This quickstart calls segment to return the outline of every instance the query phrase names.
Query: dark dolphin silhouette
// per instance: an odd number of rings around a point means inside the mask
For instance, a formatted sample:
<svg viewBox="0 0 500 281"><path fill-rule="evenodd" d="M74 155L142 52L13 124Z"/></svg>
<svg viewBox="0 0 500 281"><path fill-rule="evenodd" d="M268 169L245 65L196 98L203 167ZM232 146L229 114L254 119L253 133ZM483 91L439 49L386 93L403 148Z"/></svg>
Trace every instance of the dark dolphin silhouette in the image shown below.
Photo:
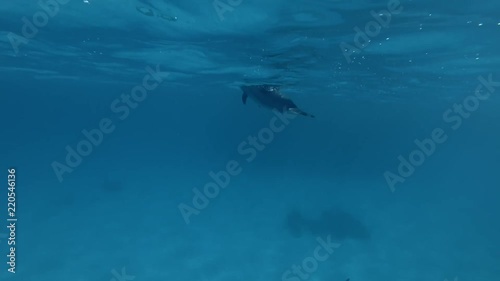
<svg viewBox="0 0 500 281"><path fill-rule="evenodd" d="M247 98L249 97L260 105L271 109L275 109L282 113L287 112L291 113L310 117L314 118L315 116L305 112L298 108L292 100L281 93L279 86L264 84L266 85L258 85L242 86L240 87L243 92L242 98L243 104L246 104Z"/></svg>

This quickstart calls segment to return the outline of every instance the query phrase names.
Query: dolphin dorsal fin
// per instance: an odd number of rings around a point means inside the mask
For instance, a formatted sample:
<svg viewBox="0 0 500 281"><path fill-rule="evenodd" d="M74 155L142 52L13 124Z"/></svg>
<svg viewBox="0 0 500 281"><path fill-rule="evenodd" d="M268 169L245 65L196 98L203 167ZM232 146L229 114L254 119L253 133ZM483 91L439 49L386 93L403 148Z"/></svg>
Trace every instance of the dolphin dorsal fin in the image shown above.
<svg viewBox="0 0 500 281"><path fill-rule="evenodd" d="M243 104L247 104L246 103L248 96L246 93L243 93L242 96L242 100Z"/></svg>

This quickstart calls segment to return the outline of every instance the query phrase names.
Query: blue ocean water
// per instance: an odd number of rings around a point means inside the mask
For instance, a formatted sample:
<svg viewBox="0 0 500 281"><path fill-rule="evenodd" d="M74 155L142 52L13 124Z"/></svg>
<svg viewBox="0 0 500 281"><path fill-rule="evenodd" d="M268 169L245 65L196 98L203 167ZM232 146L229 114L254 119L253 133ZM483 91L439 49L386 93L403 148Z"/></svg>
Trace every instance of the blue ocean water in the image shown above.
<svg viewBox="0 0 500 281"><path fill-rule="evenodd" d="M0 156L2 173L0 246L1 280L44 281L151 281L155 280L196 281L417 281L500 281L499 169L500 165L500 18L498 1L326 0L209 0L205 1L127 0L51 0L31 1L19 0L0 3L0 100L2 123ZM270 110L251 101L242 104L242 85L273 85L313 118Z"/></svg>

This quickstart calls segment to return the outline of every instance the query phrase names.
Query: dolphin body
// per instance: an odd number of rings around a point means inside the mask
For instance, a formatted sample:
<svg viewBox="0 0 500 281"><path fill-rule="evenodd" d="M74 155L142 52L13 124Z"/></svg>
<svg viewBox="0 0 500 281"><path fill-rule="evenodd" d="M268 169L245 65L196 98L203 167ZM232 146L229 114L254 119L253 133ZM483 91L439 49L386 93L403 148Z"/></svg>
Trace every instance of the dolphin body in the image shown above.
<svg viewBox="0 0 500 281"><path fill-rule="evenodd" d="M271 109L275 109L282 113L289 112L294 114L306 116L314 118L315 116L305 112L298 108L293 101L289 98L281 94L279 86L269 85L253 85L249 86L242 86L240 87L243 92L242 99L243 104L245 104L249 96L253 100L260 105Z"/></svg>

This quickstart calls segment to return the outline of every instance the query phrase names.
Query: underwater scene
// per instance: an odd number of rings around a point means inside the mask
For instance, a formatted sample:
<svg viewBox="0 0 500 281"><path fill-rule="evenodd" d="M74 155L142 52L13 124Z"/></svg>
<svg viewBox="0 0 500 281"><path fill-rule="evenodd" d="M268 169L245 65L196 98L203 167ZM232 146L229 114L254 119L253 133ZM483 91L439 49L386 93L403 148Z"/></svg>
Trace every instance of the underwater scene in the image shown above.
<svg viewBox="0 0 500 281"><path fill-rule="evenodd" d="M500 2L492 0L286 0L4 0L0 5L0 102L1 128L0 165L1 173L0 210L0 281L462 281L499 281L500 273Z"/></svg>

